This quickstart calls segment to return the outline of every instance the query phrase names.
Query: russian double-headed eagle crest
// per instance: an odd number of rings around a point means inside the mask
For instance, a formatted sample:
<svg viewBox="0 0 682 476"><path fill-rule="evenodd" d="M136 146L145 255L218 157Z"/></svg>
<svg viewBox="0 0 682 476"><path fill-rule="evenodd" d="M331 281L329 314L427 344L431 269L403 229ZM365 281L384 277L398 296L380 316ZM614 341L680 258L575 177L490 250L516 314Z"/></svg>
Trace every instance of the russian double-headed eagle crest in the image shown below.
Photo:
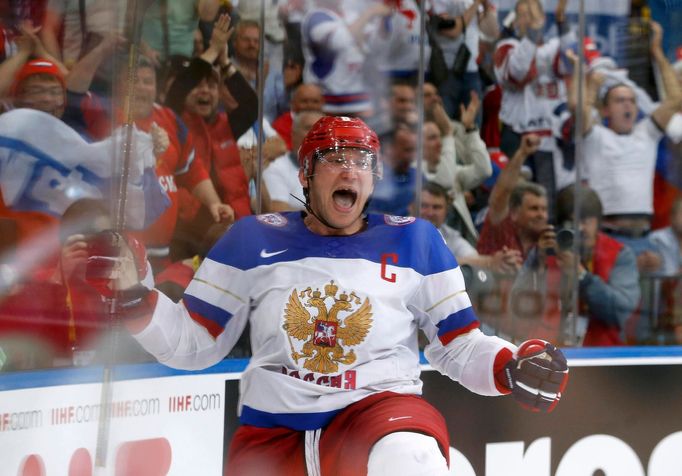
<svg viewBox="0 0 682 476"><path fill-rule="evenodd" d="M327 374L338 372L339 363L350 366L357 358L352 348L345 352L345 347L356 346L364 341L372 324L371 305L368 298L363 301L354 293L341 292L337 298L338 286L332 281L324 287L324 296L319 289L307 288L299 293L295 288L292 292L285 309L285 320L283 327L288 336L291 349L291 355L294 360L305 359L303 367L314 372ZM300 352L295 351L292 338L305 342ZM313 309L312 314L307 308Z"/></svg>

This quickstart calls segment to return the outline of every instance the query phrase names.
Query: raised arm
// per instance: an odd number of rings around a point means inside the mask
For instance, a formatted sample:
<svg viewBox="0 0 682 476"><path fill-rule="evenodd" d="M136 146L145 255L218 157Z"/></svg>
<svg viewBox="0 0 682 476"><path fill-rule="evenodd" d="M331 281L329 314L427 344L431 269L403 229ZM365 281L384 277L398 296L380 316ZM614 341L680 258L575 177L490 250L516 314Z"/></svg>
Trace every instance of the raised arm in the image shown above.
<svg viewBox="0 0 682 476"><path fill-rule="evenodd" d="M16 75L23 66L29 59L33 53L34 49L34 43L32 39L23 34L16 39L16 43L18 47L18 52L14 55L9 57L0 64L0 97L7 97Z"/></svg>
<svg viewBox="0 0 682 476"><path fill-rule="evenodd" d="M584 89L582 100L582 114L583 124L582 133L587 134L592 127L593 123L592 109L596 99L596 93L603 78L597 74L593 74L588 82L585 81L585 75L580 76L579 71L579 57L571 50L567 50L566 55L572 64L573 74L568 90L567 104L574 118L577 113L578 103L578 89L581 83Z"/></svg>
<svg viewBox="0 0 682 476"><path fill-rule="evenodd" d="M651 114L653 120L662 130L666 129L673 115L680 112L682 104L682 90L672 67L666 57L661 46L663 32L661 26L655 22L651 22L652 35L651 42L651 53L656 65L658 66L664 86L666 97L664 101Z"/></svg>
<svg viewBox="0 0 682 476"><path fill-rule="evenodd" d="M368 8L363 11L354 22L348 25L348 29L358 45L362 47L364 43L364 31L365 27L374 17L381 16L386 16L391 14L391 9L382 3L372 3Z"/></svg>
<svg viewBox="0 0 682 476"><path fill-rule="evenodd" d="M481 138L475 123L476 114L480 104L480 100L476 92L471 91L471 100L468 106L460 105L460 116L463 127L464 127L463 142L464 149L462 154L458 156L461 160L457 167L456 178L463 190L470 190L479 185L488 177L492 174L492 166L490 157L487 150L486 145Z"/></svg>
<svg viewBox="0 0 682 476"><path fill-rule="evenodd" d="M492 190L489 200L489 207L488 216L492 224L497 224L503 221L509 212L509 200L512 192L519 180L521 169L526 159L536 151L540 143L540 138L534 134L529 134L523 136L519 147L507 165L500 174L495 185Z"/></svg>
<svg viewBox="0 0 682 476"><path fill-rule="evenodd" d="M55 11L48 7L46 10L42 28L40 33L40 37L46 50L55 58L62 58L60 51L58 35L62 25L61 12Z"/></svg>
<svg viewBox="0 0 682 476"><path fill-rule="evenodd" d="M66 86L68 90L77 93L84 93L88 91L98 68L104 59L115 51L120 46L124 45L126 42L125 38L117 34L109 34L99 44L77 62L73 67L66 78Z"/></svg>
<svg viewBox="0 0 682 476"><path fill-rule="evenodd" d="M193 58L190 62L188 68L182 68L178 73L170 86L166 96L165 105L171 108L178 114L182 114L184 107L184 101L188 94L209 74L213 64L221 57L227 49L227 43L233 32L233 28L229 28L230 20L230 15L222 14L214 24L212 35L207 49L198 57Z"/></svg>
<svg viewBox="0 0 682 476"><path fill-rule="evenodd" d="M466 9L462 16L465 25L468 26L474 17L477 15L479 7L485 0L474 0L472 4Z"/></svg>
<svg viewBox="0 0 682 476"><path fill-rule="evenodd" d="M650 49L652 57L660 72L665 92L666 98L678 98L682 97L682 89L672 66L666 57L662 47L663 30L657 22L651 20L651 32Z"/></svg>

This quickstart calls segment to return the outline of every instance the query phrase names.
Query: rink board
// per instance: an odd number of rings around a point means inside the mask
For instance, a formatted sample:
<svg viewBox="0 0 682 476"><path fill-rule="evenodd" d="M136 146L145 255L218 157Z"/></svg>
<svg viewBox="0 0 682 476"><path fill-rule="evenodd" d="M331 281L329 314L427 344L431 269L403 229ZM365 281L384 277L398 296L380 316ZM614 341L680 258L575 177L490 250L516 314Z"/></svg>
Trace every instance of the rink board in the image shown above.
<svg viewBox="0 0 682 476"><path fill-rule="evenodd" d="M682 347L662 348L582 349L568 351L572 374L563 400L551 415L533 414L518 407L512 399L483 397L472 394L424 365L424 396L445 415L451 437L452 474L460 476L592 476L598 469L608 476L669 476L682 474ZM238 380L246 360L225 361L203 372L180 372L154 363L118 367L112 395L110 426L106 443L106 467L89 474L139 474L151 475L222 474L224 448L237 425L236 414ZM97 445L102 368L32 372L0 375L0 475L46 474L87 474L76 469L94 465ZM29 472L42 463L45 472Z"/></svg>

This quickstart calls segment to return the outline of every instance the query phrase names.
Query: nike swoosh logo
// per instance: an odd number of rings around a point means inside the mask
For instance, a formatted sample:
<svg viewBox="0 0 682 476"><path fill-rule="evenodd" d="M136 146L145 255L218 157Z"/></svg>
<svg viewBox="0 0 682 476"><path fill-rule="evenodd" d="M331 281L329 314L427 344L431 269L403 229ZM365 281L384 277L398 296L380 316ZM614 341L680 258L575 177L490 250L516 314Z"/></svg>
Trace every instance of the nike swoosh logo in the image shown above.
<svg viewBox="0 0 682 476"><path fill-rule="evenodd" d="M399 417L392 417L388 418L389 423L390 422L405 419L410 419L413 417L411 416L401 416Z"/></svg>
<svg viewBox="0 0 682 476"><path fill-rule="evenodd" d="M288 249L272 252L268 252L264 249L263 248L260 252L260 257L263 258L269 258L283 253L287 251L288 251Z"/></svg>

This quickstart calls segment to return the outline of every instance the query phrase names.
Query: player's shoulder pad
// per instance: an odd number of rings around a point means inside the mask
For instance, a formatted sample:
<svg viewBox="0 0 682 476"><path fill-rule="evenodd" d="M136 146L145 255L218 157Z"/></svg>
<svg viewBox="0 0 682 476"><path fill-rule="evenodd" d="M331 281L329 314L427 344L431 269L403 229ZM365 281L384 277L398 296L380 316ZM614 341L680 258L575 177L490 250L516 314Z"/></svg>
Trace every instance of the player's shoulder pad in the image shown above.
<svg viewBox="0 0 682 476"><path fill-rule="evenodd" d="M415 217L409 216L384 215L384 223L390 226L404 226L416 223L417 219Z"/></svg>
<svg viewBox="0 0 682 476"><path fill-rule="evenodd" d="M262 224L270 227L281 228L288 224L288 220L285 216L280 213L275 212L273 213L268 213L254 216L258 222Z"/></svg>

